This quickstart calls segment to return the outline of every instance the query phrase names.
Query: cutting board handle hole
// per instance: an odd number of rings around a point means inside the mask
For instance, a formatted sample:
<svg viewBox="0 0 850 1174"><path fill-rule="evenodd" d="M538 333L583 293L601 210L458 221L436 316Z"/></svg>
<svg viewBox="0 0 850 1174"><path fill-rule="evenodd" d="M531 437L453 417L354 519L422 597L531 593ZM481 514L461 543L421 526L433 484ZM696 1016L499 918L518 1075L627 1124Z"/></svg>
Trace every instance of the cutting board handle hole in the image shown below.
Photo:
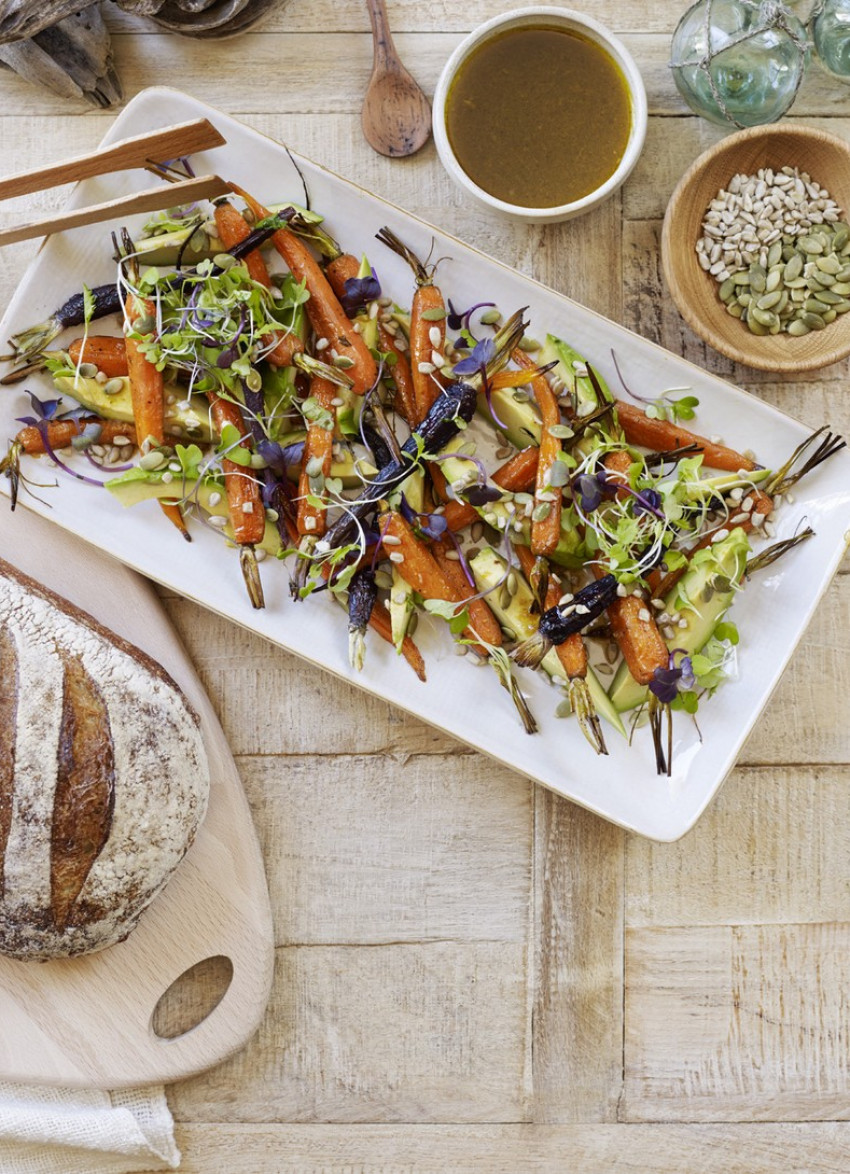
<svg viewBox="0 0 850 1174"><path fill-rule="evenodd" d="M153 1012L151 1023L154 1034L164 1040L177 1039L200 1025L215 1009L227 993L233 979L233 964L227 956L217 955L200 961L188 969L173 982L160 998Z"/></svg>

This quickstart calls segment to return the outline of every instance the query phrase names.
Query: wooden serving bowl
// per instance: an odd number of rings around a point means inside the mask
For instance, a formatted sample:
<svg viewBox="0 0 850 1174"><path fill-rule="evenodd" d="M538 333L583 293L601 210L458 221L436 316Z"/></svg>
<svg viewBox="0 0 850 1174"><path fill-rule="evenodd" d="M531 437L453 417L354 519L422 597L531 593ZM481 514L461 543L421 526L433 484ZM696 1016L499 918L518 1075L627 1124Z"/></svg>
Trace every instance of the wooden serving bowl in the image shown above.
<svg viewBox="0 0 850 1174"><path fill-rule="evenodd" d="M702 222L710 202L736 173L754 174L761 168L779 169L787 165L809 173L839 205L845 218L850 214L850 144L831 134L804 126L783 124L745 129L727 137L701 155L680 180L667 207L662 230L662 262L665 279L677 308L693 330L716 350L738 362L758 369L776 372L796 372L819 369L850 355L850 311L822 329L797 338L785 334L758 336L751 334L744 323L728 314L718 295L718 282L700 266L695 247L702 234Z"/></svg>

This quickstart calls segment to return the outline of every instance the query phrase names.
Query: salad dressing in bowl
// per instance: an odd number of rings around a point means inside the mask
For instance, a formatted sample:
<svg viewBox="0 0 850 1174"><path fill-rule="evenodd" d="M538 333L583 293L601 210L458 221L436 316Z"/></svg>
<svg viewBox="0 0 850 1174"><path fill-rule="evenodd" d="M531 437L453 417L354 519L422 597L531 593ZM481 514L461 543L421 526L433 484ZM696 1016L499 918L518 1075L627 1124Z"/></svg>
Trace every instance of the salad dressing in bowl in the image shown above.
<svg viewBox="0 0 850 1174"><path fill-rule="evenodd" d="M450 55L438 82L433 101L433 133L439 157L450 177L469 195L490 210L526 223L553 223L571 219L602 204L625 182L640 156L647 129L647 99L640 72L626 47L601 23L582 13L550 5L505 11L471 32Z"/></svg>
<svg viewBox="0 0 850 1174"><path fill-rule="evenodd" d="M461 65L447 94L446 125L449 141L461 167L481 189L508 203L531 208L548 208L570 203L598 189L615 172L626 150L632 126L632 109L627 81L614 59L596 42L572 30L542 25L510 29L482 42Z"/></svg>

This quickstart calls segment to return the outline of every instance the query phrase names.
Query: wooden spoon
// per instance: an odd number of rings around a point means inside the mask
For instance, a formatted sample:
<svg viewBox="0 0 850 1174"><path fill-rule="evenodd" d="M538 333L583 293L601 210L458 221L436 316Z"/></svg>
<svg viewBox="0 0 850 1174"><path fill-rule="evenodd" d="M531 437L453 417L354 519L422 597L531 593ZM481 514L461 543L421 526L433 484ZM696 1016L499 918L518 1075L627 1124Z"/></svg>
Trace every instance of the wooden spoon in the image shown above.
<svg viewBox="0 0 850 1174"><path fill-rule="evenodd" d="M425 94L400 61L391 36L384 0L367 0L374 42L373 70L364 100L361 119L364 135L367 141L379 154L395 157L411 155L420 149L427 141L431 132L431 109Z"/></svg>

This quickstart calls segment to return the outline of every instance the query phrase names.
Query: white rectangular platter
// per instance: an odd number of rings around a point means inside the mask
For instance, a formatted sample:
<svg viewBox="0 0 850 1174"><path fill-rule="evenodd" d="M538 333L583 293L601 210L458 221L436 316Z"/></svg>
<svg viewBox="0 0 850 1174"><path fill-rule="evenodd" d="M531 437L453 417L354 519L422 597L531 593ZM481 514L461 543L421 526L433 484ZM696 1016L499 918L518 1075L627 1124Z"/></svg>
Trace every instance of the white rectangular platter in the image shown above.
<svg viewBox="0 0 850 1174"><path fill-rule="evenodd" d="M444 623L425 619L416 634L427 664L428 682L421 684L387 644L370 638L365 670L357 675L348 667L346 623L342 611L323 595L298 604L290 602L286 567L266 561L262 566L267 609L256 613L249 605L234 554L204 527L194 527L194 542L186 544L152 503L125 510L107 494L60 475L58 489L38 491L48 507L24 495L23 503L153 579L448 732L533 779L625 827L658 840L676 840L694 824L733 765L839 564L850 522L850 458L843 452L801 484L794 503L780 511L777 537L791 535L805 519L817 536L754 580L736 601L733 616L741 631L740 674L701 708L699 732L687 714L676 713L673 777L657 777L648 730L638 730L631 746L608 729L609 757L597 758L572 720L554 717L560 694L528 670L521 679L541 731L526 736L494 674L455 656ZM315 165L300 159L314 208L324 214L329 231L355 255L367 250L387 293L407 305L413 292L410 269L373 239L380 226L388 225L419 254L440 257L440 286L458 307L493 300L505 314L527 305L533 335L549 331L573 343L616 388L612 349L628 384L654 397L667 388L689 386L700 401L696 428L740 449L753 448L765 465L779 465L808 432L803 426L759 401ZM228 145L198 160L198 167L239 182L266 203L301 198L301 184L284 148L190 97L169 89L150 89L137 96L118 117L105 142L206 115L225 135ZM99 225L50 239L29 268L0 325L1 338L44 318L70 294L114 278L108 227ZM139 189L140 173L86 181L72 195L72 206L94 203ZM18 386L0 394L0 436L12 437L29 405ZM43 397L51 385L37 377L26 384ZM402 776L387 779L387 786L405 786Z"/></svg>

